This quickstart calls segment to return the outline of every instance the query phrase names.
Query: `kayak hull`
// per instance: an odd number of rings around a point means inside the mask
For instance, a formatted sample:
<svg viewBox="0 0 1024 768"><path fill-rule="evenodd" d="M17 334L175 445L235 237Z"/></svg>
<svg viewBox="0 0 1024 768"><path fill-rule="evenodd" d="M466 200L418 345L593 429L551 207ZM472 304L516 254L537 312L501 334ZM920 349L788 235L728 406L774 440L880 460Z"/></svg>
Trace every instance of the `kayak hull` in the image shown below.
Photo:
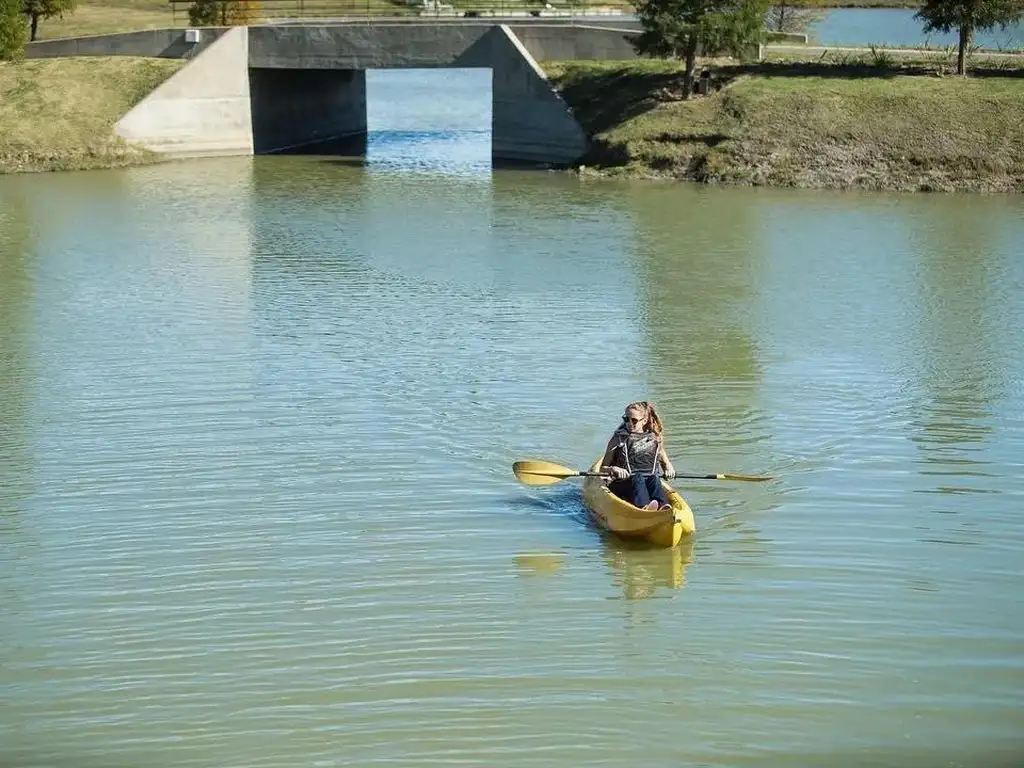
<svg viewBox="0 0 1024 768"><path fill-rule="evenodd" d="M642 540L658 547L669 548L677 546L681 540L695 533L695 523L692 510L679 493L662 480L671 510L651 510L641 509L609 492L605 479L600 477L585 477L583 484L583 499L590 516L599 527L624 538ZM591 466L590 471L595 472L600 470L601 458Z"/></svg>

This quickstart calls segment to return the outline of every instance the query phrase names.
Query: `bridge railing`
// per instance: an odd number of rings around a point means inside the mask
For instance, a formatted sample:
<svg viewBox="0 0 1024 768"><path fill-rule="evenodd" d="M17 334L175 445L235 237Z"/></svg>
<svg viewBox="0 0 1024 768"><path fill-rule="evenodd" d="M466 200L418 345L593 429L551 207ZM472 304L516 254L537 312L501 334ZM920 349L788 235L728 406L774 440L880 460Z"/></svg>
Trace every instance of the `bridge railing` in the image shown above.
<svg viewBox="0 0 1024 768"><path fill-rule="evenodd" d="M559 20L606 17L610 20L635 11L630 0L169 0L174 26L191 24L190 11L195 5L205 12L206 24L223 26L283 21L374 18L415 19L504 18L520 17Z"/></svg>

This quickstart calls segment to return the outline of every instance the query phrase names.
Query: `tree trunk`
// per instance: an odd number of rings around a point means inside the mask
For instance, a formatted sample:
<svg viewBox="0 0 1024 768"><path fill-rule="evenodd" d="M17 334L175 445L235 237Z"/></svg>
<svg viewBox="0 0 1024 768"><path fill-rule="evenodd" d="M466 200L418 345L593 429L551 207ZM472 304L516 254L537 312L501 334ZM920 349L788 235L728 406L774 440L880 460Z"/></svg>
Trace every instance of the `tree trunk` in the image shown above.
<svg viewBox="0 0 1024 768"><path fill-rule="evenodd" d="M689 99L693 91L695 75L697 44L697 39L689 39L685 51L685 64L684 87L683 99Z"/></svg>
<svg viewBox="0 0 1024 768"><path fill-rule="evenodd" d="M959 36L958 67L957 70L958 75L966 76L966 54L971 41L973 29L969 23L965 22L960 25Z"/></svg>
<svg viewBox="0 0 1024 768"><path fill-rule="evenodd" d="M35 12L31 12L30 31L30 41L36 41L37 37L39 18L39 13Z"/></svg>

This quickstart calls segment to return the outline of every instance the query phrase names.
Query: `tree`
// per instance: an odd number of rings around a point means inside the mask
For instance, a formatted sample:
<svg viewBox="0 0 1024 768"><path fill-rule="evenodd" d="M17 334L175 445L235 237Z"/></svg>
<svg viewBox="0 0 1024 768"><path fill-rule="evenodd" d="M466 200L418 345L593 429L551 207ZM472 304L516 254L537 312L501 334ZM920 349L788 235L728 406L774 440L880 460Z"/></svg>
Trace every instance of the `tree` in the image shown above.
<svg viewBox="0 0 1024 768"><path fill-rule="evenodd" d="M950 32L957 29L959 36L959 44L957 72L961 75L966 75L966 56L976 30L990 29L998 25L1005 28L1024 16L1024 0L925 0L924 4L915 16L925 22L924 27L925 32L937 31Z"/></svg>
<svg viewBox="0 0 1024 768"><path fill-rule="evenodd" d="M46 19L54 17L62 17L65 12L73 12L78 0L23 0L22 7L22 12L29 17L30 29L30 40L35 41L37 38L38 26L40 19Z"/></svg>
<svg viewBox="0 0 1024 768"><path fill-rule="evenodd" d="M765 26L768 31L784 33L804 33L811 24L823 17L823 11L808 7L805 0L776 0L768 10L765 17Z"/></svg>
<svg viewBox="0 0 1024 768"><path fill-rule="evenodd" d="M747 46L764 38L764 15L768 0L638 0L636 13L644 31L630 40L638 54L664 58L684 59L685 63L684 98L688 98L693 90L697 51L714 53L725 50L737 55Z"/></svg>
<svg viewBox="0 0 1024 768"><path fill-rule="evenodd" d="M191 26L245 26L255 21L259 15L259 3L255 0L194 0L189 9L189 18Z"/></svg>
<svg viewBox="0 0 1024 768"><path fill-rule="evenodd" d="M12 60L20 57L23 52L27 35L26 25L22 13L21 0L0 0L0 60Z"/></svg>

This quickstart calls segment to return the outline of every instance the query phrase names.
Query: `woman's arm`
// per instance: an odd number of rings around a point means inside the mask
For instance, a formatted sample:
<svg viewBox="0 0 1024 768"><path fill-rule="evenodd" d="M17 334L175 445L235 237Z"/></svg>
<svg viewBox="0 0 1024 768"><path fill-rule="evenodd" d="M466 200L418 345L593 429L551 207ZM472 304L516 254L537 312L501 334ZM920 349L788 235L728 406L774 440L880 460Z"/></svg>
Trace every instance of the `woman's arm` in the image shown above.
<svg viewBox="0 0 1024 768"><path fill-rule="evenodd" d="M606 471L613 465L615 450L618 445L617 435L613 435L609 440L601 463L601 471Z"/></svg>
<svg viewBox="0 0 1024 768"><path fill-rule="evenodd" d="M659 451L658 453L659 459L664 469L665 478L672 479L675 475L675 469L667 454L664 441L663 439L659 441Z"/></svg>
<svg viewBox="0 0 1024 768"><path fill-rule="evenodd" d="M620 442L619 433L615 433L609 440L607 444L605 453L601 463L601 472L609 474L615 479L621 479L629 476L624 468L619 467L614 464L615 452Z"/></svg>

